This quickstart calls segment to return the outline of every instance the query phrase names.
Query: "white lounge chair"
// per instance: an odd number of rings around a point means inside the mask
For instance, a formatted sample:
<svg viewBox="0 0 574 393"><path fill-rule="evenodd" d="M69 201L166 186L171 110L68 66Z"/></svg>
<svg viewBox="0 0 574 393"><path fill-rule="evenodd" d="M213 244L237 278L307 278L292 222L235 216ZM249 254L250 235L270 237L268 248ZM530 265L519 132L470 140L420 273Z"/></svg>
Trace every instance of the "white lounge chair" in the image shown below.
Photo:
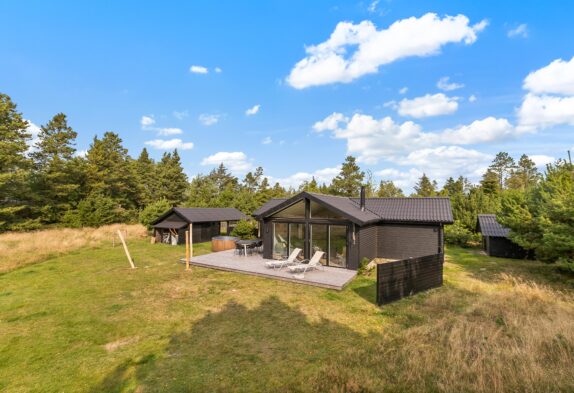
<svg viewBox="0 0 574 393"><path fill-rule="evenodd" d="M300 274L294 274L294 277L299 278L304 278L304 273L310 270L316 269L322 266L320 261L324 253L323 251L316 251L308 263L300 263L292 266L288 266L288 270L292 273L302 273Z"/></svg>
<svg viewBox="0 0 574 393"><path fill-rule="evenodd" d="M298 257L302 250L298 248L295 248L292 252L287 259L270 261L266 262L265 265L268 268L277 268L281 269L285 266L289 266L297 263L297 259L296 258Z"/></svg>

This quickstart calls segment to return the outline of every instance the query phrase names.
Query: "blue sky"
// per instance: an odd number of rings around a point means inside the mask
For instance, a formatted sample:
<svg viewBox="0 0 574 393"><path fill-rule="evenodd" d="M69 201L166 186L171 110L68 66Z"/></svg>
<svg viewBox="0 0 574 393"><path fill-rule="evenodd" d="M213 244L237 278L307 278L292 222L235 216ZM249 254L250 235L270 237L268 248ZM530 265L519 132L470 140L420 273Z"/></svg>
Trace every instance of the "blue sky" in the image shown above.
<svg viewBox="0 0 574 393"><path fill-rule="evenodd" d="M290 186L314 175L320 180L330 180L348 152L358 157L362 167L371 171L376 179L394 180L407 191L423 171L442 183L446 176L463 174L476 181L495 153L504 149L517 157L523 153L534 156L540 165L564 155L574 147L574 24L570 23L574 8L573 2L505 1L366 1L340 2L312 1L164 3L156 2L45 2L3 0L0 5L4 31L9 33L0 50L0 91L10 95L30 122L37 126L46 123L56 112L67 113L71 126L78 132L77 150L87 150L93 137L109 130L119 133L133 157L145 146L156 159L168 148L178 145L187 174L206 173L221 160L240 176L255 166L263 166L267 175Z"/></svg>

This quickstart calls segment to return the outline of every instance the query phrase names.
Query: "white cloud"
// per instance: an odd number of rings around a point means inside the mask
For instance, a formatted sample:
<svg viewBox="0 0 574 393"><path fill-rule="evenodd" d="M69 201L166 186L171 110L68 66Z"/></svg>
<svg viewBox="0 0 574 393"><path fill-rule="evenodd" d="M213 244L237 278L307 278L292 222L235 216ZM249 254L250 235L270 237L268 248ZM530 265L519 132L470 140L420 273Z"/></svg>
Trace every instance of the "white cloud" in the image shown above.
<svg viewBox="0 0 574 393"><path fill-rule="evenodd" d="M521 24L516 27L517 28L511 29L507 32L507 36L510 38L518 38L516 37L527 38L528 36L528 29L527 24Z"/></svg>
<svg viewBox="0 0 574 393"><path fill-rule="evenodd" d="M261 143L264 144L271 144L272 142L272 138L268 136L264 138Z"/></svg>
<svg viewBox="0 0 574 393"><path fill-rule="evenodd" d="M258 104L246 110L245 114L248 116L251 116L257 114L259 111L261 106L262 105Z"/></svg>
<svg viewBox="0 0 574 393"><path fill-rule="evenodd" d="M477 97L475 95L471 95L468 99L468 101L472 103L477 101Z"/></svg>
<svg viewBox="0 0 574 393"><path fill-rule="evenodd" d="M533 93L540 94L551 94L574 95L574 57L569 61L565 61L561 59L554 60L552 63L529 74L524 81L523 88Z"/></svg>
<svg viewBox="0 0 574 393"><path fill-rule="evenodd" d="M29 120L24 120L28 122L27 133L31 135L31 140L30 138L27 142L28 146L28 151L26 152L30 153L36 150L35 146L39 140L38 136L41 131L41 128Z"/></svg>
<svg viewBox="0 0 574 393"><path fill-rule="evenodd" d="M173 111L173 116L179 120L183 120L185 118L189 116L189 112L186 110L182 111Z"/></svg>
<svg viewBox="0 0 574 393"><path fill-rule="evenodd" d="M380 1L381 0L373 0L369 5L367 9L369 13L375 13L377 11L377 7Z"/></svg>
<svg viewBox="0 0 574 393"><path fill-rule="evenodd" d="M437 55L445 44L458 43L472 44L477 40L477 33L486 28L487 22L483 21L473 26L469 25L469 19L464 15L439 17L433 13L428 13L419 18L413 17L397 21L386 29L377 30L376 26L370 21L363 21L358 24L340 21L327 41L306 48L307 57L301 60L294 66L286 80L293 87L298 89L334 83L347 83L367 74L376 73L379 67L407 57ZM348 49L357 47L354 52Z"/></svg>
<svg viewBox="0 0 574 393"><path fill-rule="evenodd" d="M191 73L202 74L206 74L208 73L208 69L205 67L197 65L192 65L189 70L190 70Z"/></svg>
<svg viewBox="0 0 574 393"><path fill-rule="evenodd" d="M446 96L442 93L432 95L428 94L424 96L411 99L404 99L399 102L397 107L398 113L402 116L410 116L416 118L421 118L434 116L451 114L457 111L458 107L458 103L456 98Z"/></svg>
<svg viewBox="0 0 574 393"><path fill-rule="evenodd" d="M222 116L221 114L200 114L199 118L197 119L201 122L200 123L206 126L210 126L218 123Z"/></svg>
<svg viewBox="0 0 574 393"><path fill-rule="evenodd" d="M151 126L155 124L155 120L152 114L149 116L145 115L141 117L140 123L142 127L147 127Z"/></svg>
<svg viewBox="0 0 574 393"><path fill-rule="evenodd" d="M316 132L331 131L334 138L347 140L347 153L357 155L359 161L369 164L375 164L380 160L398 162L411 152L437 145L465 145L485 143L508 138L516 135L516 131L506 119L498 119L491 117L475 121L468 125L463 125L437 132L423 132L421 126L411 121L407 121L401 124L388 117L376 119L369 115L355 114L349 119L338 113L333 113L323 121L315 123L314 127Z"/></svg>
<svg viewBox="0 0 574 393"><path fill-rule="evenodd" d="M459 83L451 82L449 77L441 77L437 83L437 88L438 88L445 91L451 91L459 89L464 87L464 84Z"/></svg>
<svg viewBox="0 0 574 393"><path fill-rule="evenodd" d="M223 72L222 68L218 67L215 67L214 71L217 73L221 73Z"/></svg>
<svg viewBox="0 0 574 393"><path fill-rule="evenodd" d="M168 128L155 128L155 129L160 136L178 135L183 133L183 131L179 128L172 128L166 127Z"/></svg>
<svg viewBox="0 0 574 393"><path fill-rule="evenodd" d="M202 166L217 166L223 163L229 170L235 173L245 173L251 170L253 166L251 162L243 152L219 152L214 154L203 159L201 163Z"/></svg>
<svg viewBox="0 0 574 393"><path fill-rule="evenodd" d="M169 140L159 139L152 140L144 142L146 143L144 144L159 150L170 150L174 149L185 150L189 150L193 148L194 144L191 142L184 142L180 139L174 139Z"/></svg>
<svg viewBox="0 0 574 393"><path fill-rule="evenodd" d="M528 157L535 163L535 164L538 168L542 168L544 167L548 164L554 163L556 160L554 157L545 155L532 155Z"/></svg>
<svg viewBox="0 0 574 393"><path fill-rule="evenodd" d="M74 156L79 157L85 158L87 155L87 153L88 151L84 149L85 150L77 150L74 154Z"/></svg>
<svg viewBox="0 0 574 393"><path fill-rule="evenodd" d="M306 181L310 181L314 178L319 184L326 183L326 184L330 183L333 178L338 175L342 167L338 166L337 167L327 168L322 169L311 172L298 172L289 176L281 178L268 177L270 183L273 184L278 181L283 187L289 187L298 188L302 183Z"/></svg>
<svg viewBox="0 0 574 393"><path fill-rule="evenodd" d="M399 90L399 94L403 95L407 93L408 91L408 87L403 87Z"/></svg>

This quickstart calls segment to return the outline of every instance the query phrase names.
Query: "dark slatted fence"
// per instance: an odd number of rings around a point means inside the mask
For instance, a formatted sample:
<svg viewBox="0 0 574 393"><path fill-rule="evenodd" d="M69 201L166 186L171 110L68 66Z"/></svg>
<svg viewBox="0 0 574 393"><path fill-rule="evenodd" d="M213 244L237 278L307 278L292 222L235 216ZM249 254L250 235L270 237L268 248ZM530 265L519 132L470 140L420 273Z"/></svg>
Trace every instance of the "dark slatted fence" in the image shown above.
<svg viewBox="0 0 574 393"><path fill-rule="evenodd" d="M377 303L380 305L388 303L427 289L443 286L443 272L444 254L435 254L426 256L378 264L377 267Z"/></svg>

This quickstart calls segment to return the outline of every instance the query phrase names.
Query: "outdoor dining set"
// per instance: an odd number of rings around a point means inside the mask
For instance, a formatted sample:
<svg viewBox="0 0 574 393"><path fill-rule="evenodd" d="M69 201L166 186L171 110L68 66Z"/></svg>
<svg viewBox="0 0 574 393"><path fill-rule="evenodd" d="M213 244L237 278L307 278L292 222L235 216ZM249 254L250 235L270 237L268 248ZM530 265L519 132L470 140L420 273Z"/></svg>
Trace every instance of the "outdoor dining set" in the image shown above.
<svg viewBox="0 0 574 393"><path fill-rule="evenodd" d="M262 252L263 245L263 241L260 239L255 239L251 240L237 240L235 243L235 255L241 255L245 256L252 255L256 253L258 254Z"/></svg>

